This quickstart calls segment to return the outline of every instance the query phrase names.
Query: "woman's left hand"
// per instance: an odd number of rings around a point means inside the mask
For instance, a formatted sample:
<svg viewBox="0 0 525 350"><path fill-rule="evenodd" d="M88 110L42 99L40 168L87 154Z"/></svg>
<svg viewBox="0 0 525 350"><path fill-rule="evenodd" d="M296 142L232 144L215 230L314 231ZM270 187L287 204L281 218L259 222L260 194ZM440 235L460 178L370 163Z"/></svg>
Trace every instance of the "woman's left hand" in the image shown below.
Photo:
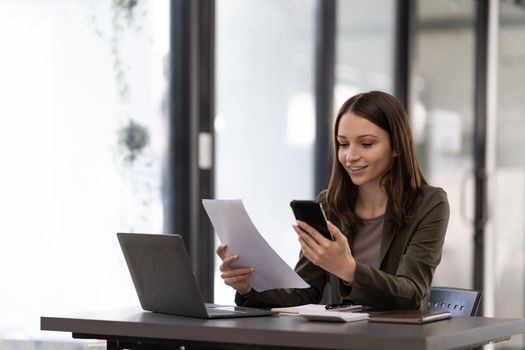
<svg viewBox="0 0 525 350"><path fill-rule="evenodd" d="M333 274L348 283L352 283L354 278L356 262L351 252L347 239L339 229L327 220L328 229L335 240L332 241L326 238L313 227L302 221L297 221L297 224L293 225L294 230L297 232L303 253L306 258L314 264Z"/></svg>

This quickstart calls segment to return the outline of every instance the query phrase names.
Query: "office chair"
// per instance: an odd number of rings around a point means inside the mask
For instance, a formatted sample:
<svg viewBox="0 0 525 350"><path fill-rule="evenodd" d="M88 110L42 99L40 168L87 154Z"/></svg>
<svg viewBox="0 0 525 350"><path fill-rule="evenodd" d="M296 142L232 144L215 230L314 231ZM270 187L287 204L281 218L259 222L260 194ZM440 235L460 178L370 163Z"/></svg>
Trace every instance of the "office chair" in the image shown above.
<svg viewBox="0 0 525 350"><path fill-rule="evenodd" d="M428 309L432 311L449 311L454 316L476 316L477 311L481 301L482 296L482 292L479 291L455 288L439 287L431 287L429 300L428 303Z"/></svg>

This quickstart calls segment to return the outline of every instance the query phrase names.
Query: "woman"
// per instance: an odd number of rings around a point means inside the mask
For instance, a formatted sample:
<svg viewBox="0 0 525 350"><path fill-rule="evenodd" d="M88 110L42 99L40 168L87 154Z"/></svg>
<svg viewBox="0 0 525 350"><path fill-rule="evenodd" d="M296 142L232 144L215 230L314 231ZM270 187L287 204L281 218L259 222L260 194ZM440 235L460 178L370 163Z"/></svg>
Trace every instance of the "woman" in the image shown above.
<svg viewBox="0 0 525 350"><path fill-rule="evenodd" d="M306 223L299 221L293 226L301 243L301 256L294 270L311 286L306 289L277 289L260 292L253 290L247 280L253 272L252 267L234 267L237 255L226 255L226 246L222 245L217 248L217 253L223 261L220 268L224 282L236 290L236 304L244 306L266 307L273 306L290 306L320 302L326 284L330 285L331 303L351 302L381 309L426 309L433 274L440 261L449 215L449 208L446 193L441 189L427 185L417 161L407 115L399 101L387 93L373 91L353 96L343 104L336 118L333 137L334 153L331 178L328 187L316 199L321 202L329 220L328 227L335 241L328 240Z"/></svg>

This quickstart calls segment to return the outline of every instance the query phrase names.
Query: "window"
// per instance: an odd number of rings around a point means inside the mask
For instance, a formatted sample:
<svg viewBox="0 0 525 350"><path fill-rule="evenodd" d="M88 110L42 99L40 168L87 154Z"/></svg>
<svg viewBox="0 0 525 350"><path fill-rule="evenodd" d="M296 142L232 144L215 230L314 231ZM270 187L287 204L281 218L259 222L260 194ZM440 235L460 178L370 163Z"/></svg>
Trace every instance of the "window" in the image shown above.
<svg viewBox="0 0 525 350"><path fill-rule="evenodd" d="M350 97L358 93L373 90L380 90L393 94L393 81L395 29L395 2L387 0L361 1L356 0L338 0L337 5L336 61L335 92L334 97L335 103L334 107L336 111Z"/></svg>
<svg viewBox="0 0 525 350"><path fill-rule="evenodd" d="M11 339L36 340L46 336L70 338L65 334L45 334L39 331L39 316L139 304L116 238L116 231L137 231L159 233L163 230L163 214L161 196L161 174L166 141L165 113L162 107L167 85L165 61L169 50L169 1L138 2L131 8L115 6L116 2L23 0L0 2L0 40L3 46L0 64L0 116L0 158L3 162L0 189L0 273L2 277L0 339L7 342Z"/></svg>

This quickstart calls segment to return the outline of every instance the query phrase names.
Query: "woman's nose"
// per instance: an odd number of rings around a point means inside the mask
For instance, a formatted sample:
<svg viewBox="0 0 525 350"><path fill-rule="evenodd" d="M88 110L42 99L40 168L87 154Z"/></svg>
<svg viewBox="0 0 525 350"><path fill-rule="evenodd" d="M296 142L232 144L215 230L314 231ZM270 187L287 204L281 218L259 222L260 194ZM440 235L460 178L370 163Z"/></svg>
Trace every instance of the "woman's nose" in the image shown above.
<svg viewBox="0 0 525 350"><path fill-rule="evenodd" d="M360 158L354 147L349 147L347 152L346 155L346 160L349 161L354 161Z"/></svg>

